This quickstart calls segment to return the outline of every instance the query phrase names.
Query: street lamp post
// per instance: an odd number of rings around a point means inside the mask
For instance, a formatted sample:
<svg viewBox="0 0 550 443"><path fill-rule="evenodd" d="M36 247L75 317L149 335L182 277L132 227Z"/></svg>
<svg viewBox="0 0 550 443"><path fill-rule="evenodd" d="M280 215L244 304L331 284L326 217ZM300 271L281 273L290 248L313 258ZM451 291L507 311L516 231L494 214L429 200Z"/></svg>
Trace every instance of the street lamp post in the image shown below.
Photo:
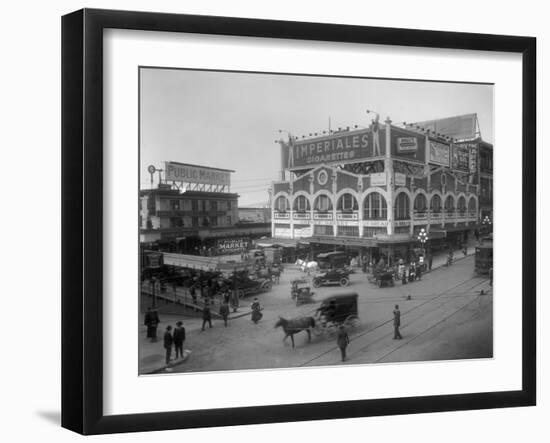
<svg viewBox="0 0 550 443"><path fill-rule="evenodd" d="M425 245L428 239L428 235L424 228L421 228L421 229L417 237L417 238L419 241L421 243L423 256L427 255L426 254L425 249Z"/></svg>
<svg viewBox="0 0 550 443"><path fill-rule="evenodd" d="M485 233L488 233L491 225L492 223L488 215L486 215L483 220L482 223Z"/></svg>

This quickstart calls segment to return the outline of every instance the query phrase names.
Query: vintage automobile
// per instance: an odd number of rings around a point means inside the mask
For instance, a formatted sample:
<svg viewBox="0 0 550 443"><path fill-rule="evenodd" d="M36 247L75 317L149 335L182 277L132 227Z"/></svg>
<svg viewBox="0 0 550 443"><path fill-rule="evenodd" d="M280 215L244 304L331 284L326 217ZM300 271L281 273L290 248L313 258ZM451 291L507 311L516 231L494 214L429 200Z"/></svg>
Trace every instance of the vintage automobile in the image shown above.
<svg viewBox="0 0 550 443"><path fill-rule="evenodd" d="M312 283L315 288L326 285L331 285L338 284L343 287L348 286L350 281L349 278L349 271L341 269L337 269L333 270L329 270L324 272L319 273L313 278Z"/></svg>
<svg viewBox="0 0 550 443"><path fill-rule="evenodd" d="M373 277L373 282L379 286L377 287L390 286L394 286L395 280L395 274L392 268L387 268L389 269L375 270Z"/></svg>
<svg viewBox="0 0 550 443"><path fill-rule="evenodd" d="M310 287L310 281L306 279L300 279L291 281L291 298L296 301L296 305L298 306L302 304L314 302L313 297L314 293Z"/></svg>

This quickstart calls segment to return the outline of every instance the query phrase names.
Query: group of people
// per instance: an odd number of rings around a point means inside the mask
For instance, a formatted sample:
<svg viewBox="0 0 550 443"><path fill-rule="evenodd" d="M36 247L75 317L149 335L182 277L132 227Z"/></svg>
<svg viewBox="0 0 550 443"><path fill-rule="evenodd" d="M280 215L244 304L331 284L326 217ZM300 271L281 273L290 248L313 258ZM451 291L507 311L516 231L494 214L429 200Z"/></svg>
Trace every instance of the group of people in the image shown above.
<svg viewBox="0 0 550 443"><path fill-rule="evenodd" d="M186 338L186 332L182 322L178 321L173 331L172 330L172 325L167 325L164 336L165 360L167 366L171 360L172 348L175 348L175 359L182 358L184 357L183 350L183 344Z"/></svg>

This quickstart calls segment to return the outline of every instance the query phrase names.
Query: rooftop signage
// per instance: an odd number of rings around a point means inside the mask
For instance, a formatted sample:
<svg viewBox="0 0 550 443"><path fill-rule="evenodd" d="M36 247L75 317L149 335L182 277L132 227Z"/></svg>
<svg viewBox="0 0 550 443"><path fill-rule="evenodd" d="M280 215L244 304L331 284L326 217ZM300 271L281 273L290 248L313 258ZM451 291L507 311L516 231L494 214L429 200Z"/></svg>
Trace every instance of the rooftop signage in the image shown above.
<svg viewBox="0 0 550 443"><path fill-rule="evenodd" d="M314 167L321 164L348 163L375 157L381 157L385 155L385 132L381 127L375 130L367 129L340 132L326 136L305 140L293 140L284 145L282 153L284 165L289 169L298 169L308 167Z"/></svg>
<svg viewBox="0 0 550 443"><path fill-rule="evenodd" d="M165 181L170 182L176 182L195 183L212 185L229 186L231 170L213 168L167 161L165 164Z"/></svg>

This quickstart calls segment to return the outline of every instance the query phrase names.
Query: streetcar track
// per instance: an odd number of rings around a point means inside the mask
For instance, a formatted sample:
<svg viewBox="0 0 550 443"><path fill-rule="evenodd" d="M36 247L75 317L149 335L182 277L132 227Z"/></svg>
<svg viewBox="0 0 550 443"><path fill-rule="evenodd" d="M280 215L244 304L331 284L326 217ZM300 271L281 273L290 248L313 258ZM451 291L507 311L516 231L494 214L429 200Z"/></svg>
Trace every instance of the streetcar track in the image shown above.
<svg viewBox="0 0 550 443"><path fill-rule="evenodd" d="M476 301L479 300L479 296L472 300L462 306L438 322L419 333L412 338L404 342L400 345L395 348L373 362L371 363L377 363L398 350L415 340L422 335L444 322Z"/></svg>
<svg viewBox="0 0 550 443"><path fill-rule="evenodd" d="M438 295L430 298L416 306L402 313L402 317L422 307L431 302L438 300L444 296L448 296L452 294L452 291L461 286L476 280L481 280L467 290L470 291L481 284L485 283L486 279L481 277L476 277L474 276L452 287ZM356 335L351 339L350 337L350 343L368 334L370 334L374 331L388 324L393 322L393 318L380 324L373 328ZM338 348L336 347L331 347L331 348L323 352L301 364L298 366L305 366L314 361L332 352ZM362 351L372 345L387 337L385 336L375 340L360 349ZM449 297L449 300L441 305L442 306L454 299ZM422 315L416 319L424 317ZM399 300L403 300L401 297Z"/></svg>

